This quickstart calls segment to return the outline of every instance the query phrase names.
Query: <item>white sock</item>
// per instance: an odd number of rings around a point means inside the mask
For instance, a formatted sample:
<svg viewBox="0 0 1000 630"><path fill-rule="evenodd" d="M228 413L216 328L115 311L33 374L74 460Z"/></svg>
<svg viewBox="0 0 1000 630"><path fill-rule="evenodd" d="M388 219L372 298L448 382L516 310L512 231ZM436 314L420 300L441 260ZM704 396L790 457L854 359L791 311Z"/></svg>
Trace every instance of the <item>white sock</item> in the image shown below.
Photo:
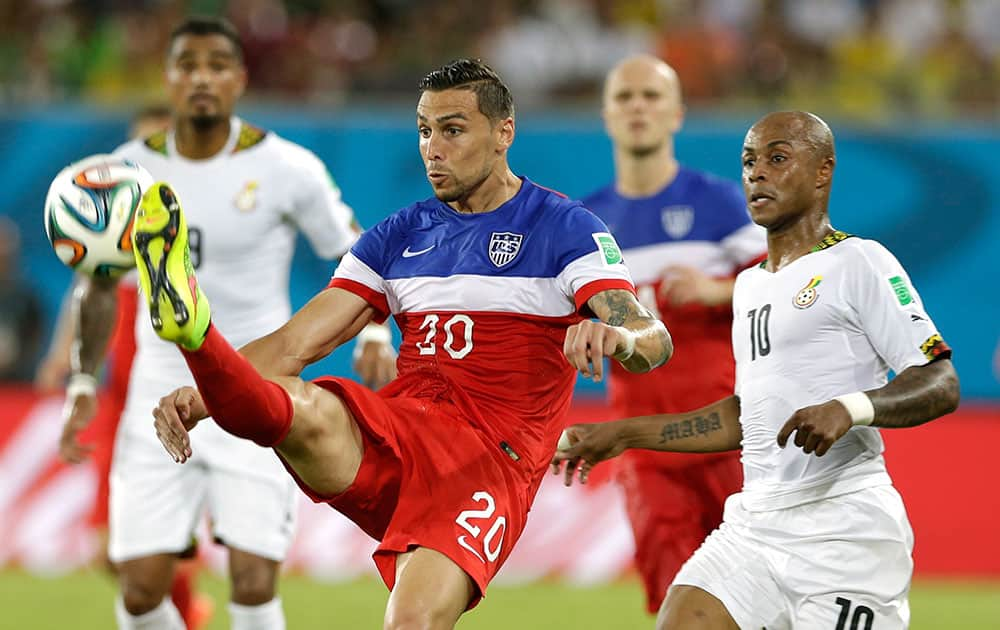
<svg viewBox="0 0 1000 630"><path fill-rule="evenodd" d="M230 601L228 607L231 618L231 630L285 630L285 621L280 596L260 605L252 606L238 604Z"/></svg>
<svg viewBox="0 0 1000 630"><path fill-rule="evenodd" d="M124 606L123 600L120 596L115 599L115 614L119 630L185 630L185 625L178 611L169 597L164 598L158 606L149 612L136 616L129 613Z"/></svg>

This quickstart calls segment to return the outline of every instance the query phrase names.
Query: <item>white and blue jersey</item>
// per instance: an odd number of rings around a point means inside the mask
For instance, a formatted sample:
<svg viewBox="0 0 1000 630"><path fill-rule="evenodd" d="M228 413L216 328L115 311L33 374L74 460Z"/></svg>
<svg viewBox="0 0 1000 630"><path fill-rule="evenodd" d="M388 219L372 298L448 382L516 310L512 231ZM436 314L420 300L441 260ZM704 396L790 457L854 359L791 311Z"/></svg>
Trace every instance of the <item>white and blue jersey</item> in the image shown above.
<svg viewBox="0 0 1000 630"><path fill-rule="evenodd" d="M596 293L610 289L635 290L618 247L604 224L579 203L524 179L517 194L491 213L463 214L434 198L403 208L364 233L337 269L330 286L346 289L368 300L383 318L393 315L403 334L398 367L400 376L428 367L443 374L472 400L481 417L469 419L491 437L502 435L521 456L543 468L551 456L572 391L575 373L562 354L566 328L590 313L586 302Z"/></svg>

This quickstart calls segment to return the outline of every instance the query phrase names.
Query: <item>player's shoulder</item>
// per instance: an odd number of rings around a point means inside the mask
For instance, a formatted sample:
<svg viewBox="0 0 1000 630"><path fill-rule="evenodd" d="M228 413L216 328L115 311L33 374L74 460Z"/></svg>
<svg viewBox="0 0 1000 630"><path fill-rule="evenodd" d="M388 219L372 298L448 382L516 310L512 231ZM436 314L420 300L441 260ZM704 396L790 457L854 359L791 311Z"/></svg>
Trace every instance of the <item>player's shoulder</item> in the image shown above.
<svg viewBox="0 0 1000 630"><path fill-rule="evenodd" d="M167 135L165 131L161 131L144 138L138 138L127 141L116 148L112 153L116 156L139 161L152 155L158 155L164 157L167 155Z"/></svg>
<svg viewBox="0 0 1000 630"><path fill-rule="evenodd" d="M882 269L899 266L899 262L893 253L883 244L877 240L854 235L846 234L842 232L837 232L823 240L840 238L835 247L829 247L829 252L838 257L842 264L849 267L857 268Z"/></svg>
<svg viewBox="0 0 1000 630"><path fill-rule="evenodd" d="M586 223L592 223L600 220L579 200L570 198L566 194L524 178L523 186L527 187L526 194L522 196L521 210L528 214L538 213L541 222L550 226L564 226L576 224L582 221Z"/></svg>

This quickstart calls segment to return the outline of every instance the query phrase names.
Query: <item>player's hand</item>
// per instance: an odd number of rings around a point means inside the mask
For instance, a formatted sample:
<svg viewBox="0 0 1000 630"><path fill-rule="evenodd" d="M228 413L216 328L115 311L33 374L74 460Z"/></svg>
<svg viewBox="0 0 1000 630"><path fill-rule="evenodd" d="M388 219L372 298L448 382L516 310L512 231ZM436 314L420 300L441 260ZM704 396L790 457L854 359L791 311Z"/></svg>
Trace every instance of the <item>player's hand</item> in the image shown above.
<svg viewBox="0 0 1000 630"><path fill-rule="evenodd" d="M71 371L71 367L68 356L64 357L54 356L46 356L40 363L37 368L34 378L34 386L37 391L45 393L52 393L64 387L67 378Z"/></svg>
<svg viewBox="0 0 1000 630"><path fill-rule="evenodd" d="M154 424L157 436L167 451L177 463L184 463L192 455L189 432L199 421L207 417L208 413L200 394L194 387L182 387L161 398L157 407L153 410Z"/></svg>
<svg viewBox="0 0 1000 630"><path fill-rule="evenodd" d="M96 413L97 405L97 398L95 394L85 393L78 393L72 398L67 398L63 410L64 421L59 446L59 456L68 463L75 464L83 462L93 449L92 445L79 443L78 435L89 423Z"/></svg>
<svg viewBox="0 0 1000 630"><path fill-rule="evenodd" d="M707 275L692 267L675 265L666 267L661 273L661 283L659 289L660 296L676 306L680 306L693 303L709 306L724 304L732 299L732 282L717 279Z"/></svg>
<svg viewBox="0 0 1000 630"><path fill-rule="evenodd" d="M626 349L626 336L629 332L620 327L608 325L600 321L584 320L567 328L564 344L564 353L570 364L586 378L591 378L596 382L603 380L604 366L603 357L612 357Z"/></svg>
<svg viewBox="0 0 1000 630"><path fill-rule="evenodd" d="M795 412L786 422L779 432L777 438L778 446L785 447L791 434L795 432L794 444L808 454L814 452L818 456L823 456L837 440L841 438L853 425L852 419L844 405L834 399L828 402L803 408Z"/></svg>
<svg viewBox="0 0 1000 630"><path fill-rule="evenodd" d="M574 475L579 472L580 484L586 484L591 468L597 463L620 455L625 449L625 443L620 439L617 423L578 424L569 427L564 431L564 435L559 444L564 447L563 441L568 439L569 447L557 449L551 462L553 474L558 476L565 461L564 483L567 487L572 485Z"/></svg>
<svg viewBox="0 0 1000 630"><path fill-rule="evenodd" d="M369 341L362 344L355 352L353 367L354 371L358 374L362 383L374 390L381 388L396 377L396 353L390 344Z"/></svg>

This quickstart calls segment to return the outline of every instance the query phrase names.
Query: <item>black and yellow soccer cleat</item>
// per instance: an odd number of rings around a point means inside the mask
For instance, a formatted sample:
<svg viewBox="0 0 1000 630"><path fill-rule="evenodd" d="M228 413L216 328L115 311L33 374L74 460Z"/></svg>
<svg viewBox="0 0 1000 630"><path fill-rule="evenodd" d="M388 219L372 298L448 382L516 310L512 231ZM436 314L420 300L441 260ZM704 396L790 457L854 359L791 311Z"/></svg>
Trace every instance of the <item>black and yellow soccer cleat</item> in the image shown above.
<svg viewBox="0 0 1000 630"><path fill-rule="evenodd" d="M140 284L148 302L151 321L154 329L161 338L175 343L189 350L197 350L202 344L210 322L210 309L207 299L198 285L190 257L186 221L176 196L167 183L157 182L146 191L137 210L132 235L133 249L139 274Z"/></svg>

